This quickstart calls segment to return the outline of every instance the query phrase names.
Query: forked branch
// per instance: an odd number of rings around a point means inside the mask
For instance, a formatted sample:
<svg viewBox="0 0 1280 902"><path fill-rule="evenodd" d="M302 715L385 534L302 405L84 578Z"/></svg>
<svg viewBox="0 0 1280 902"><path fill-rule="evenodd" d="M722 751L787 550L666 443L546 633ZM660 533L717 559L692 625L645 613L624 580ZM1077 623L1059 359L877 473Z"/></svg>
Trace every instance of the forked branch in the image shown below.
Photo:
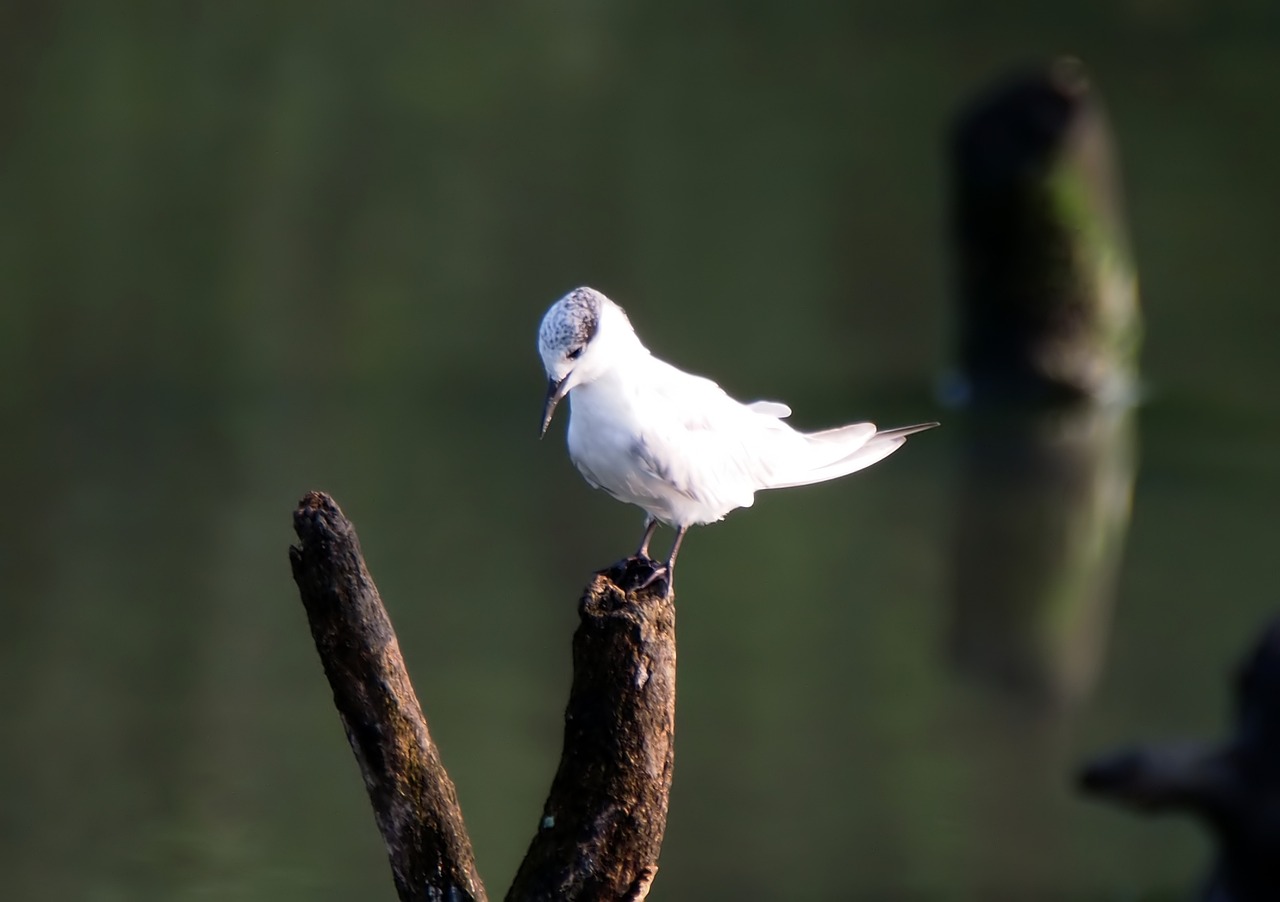
<svg viewBox="0 0 1280 902"><path fill-rule="evenodd" d="M643 900L655 875L665 824L672 775L676 660L673 599L638 587L648 572L639 562L626 561L595 575L579 604L581 621L573 640L574 675L567 709L563 753L536 834L507 896L508 900ZM363 776L388 853L400 900L485 900L454 787L443 766L411 684L391 624L362 557L354 529L330 496L314 491L302 499L294 517L300 544L289 551L294 575L339 715Z"/></svg>

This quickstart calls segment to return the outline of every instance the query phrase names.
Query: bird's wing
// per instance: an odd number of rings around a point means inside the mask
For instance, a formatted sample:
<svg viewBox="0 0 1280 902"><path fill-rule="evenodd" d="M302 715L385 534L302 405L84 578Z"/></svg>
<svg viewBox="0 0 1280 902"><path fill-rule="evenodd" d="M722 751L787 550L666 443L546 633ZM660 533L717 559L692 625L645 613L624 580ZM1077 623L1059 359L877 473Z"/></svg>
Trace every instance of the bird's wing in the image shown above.
<svg viewBox="0 0 1280 902"><path fill-rule="evenodd" d="M645 383L650 402L659 406L666 415L682 422L690 429L706 429L712 423L718 424L747 417L776 420L788 417L792 412L789 406L782 402L765 400L743 403L733 398L713 380L685 372L657 358L650 358L651 364Z"/></svg>
<svg viewBox="0 0 1280 902"><path fill-rule="evenodd" d="M785 404L778 402L759 400L746 405L751 410L757 413L776 418L786 418L790 416L792 412L791 408Z"/></svg>
<svg viewBox="0 0 1280 902"><path fill-rule="evenodd" d="M636 399L638 428L632 455L650 493L680 496L684 510L696 510L696 523L718 519L733 508L751 506L755 491L809 484L836 478L875 464L902 445L906 436L936 424L925 424L880 432L872 422L857 423L810 434L797 432L779 418L790 410L778 402L740 403L729 396L712 380L690 375L654 358L654 367L639 384L643 386Z"/></svg>
<svg viewBox="0 0 1280 902"><path fill-rule="evenodd" d="M657 480L709 513L701 522L717 519L736 507L750 506L755 491L769 485L772 478L767 450L774 444L799 441L799 435L780 419L791 411L784 403L763 401L745 405L732 398L712 380L688 374L654 358L654 367L645 380L640 433L634 450L637 461L647 477Z"/></svg>

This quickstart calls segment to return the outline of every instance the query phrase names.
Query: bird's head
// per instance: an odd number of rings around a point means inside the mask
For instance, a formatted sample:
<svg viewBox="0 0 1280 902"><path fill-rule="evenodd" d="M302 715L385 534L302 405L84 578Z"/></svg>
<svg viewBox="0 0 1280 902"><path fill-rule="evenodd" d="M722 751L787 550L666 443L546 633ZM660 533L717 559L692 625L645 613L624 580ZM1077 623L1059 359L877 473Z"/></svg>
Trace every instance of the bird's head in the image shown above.
<svg viewBox="0 0 1280 902"><path fill-rule="evenodd" d="M629 322L621 309L601 293L589 287L580 287L568 293L549 308L541 323L538 340L539 351L548 377L548 386L540 434L545 435L556 406L574 387L591 381L612 364L616 353L627 340L638 345Z"/></svg>

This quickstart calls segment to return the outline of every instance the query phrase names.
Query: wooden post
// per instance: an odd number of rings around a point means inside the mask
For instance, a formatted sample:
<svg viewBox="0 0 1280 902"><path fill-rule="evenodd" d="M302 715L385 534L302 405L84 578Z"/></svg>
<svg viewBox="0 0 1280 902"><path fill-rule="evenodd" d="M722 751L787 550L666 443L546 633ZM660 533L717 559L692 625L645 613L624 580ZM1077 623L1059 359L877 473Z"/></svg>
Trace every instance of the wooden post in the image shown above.
<svg viewBox="0 0 1280 902"><path fill-rule="evenodd" d="M1136 277L1131 259L1109 126L1101 104L1078 60L1062 58L1045 67L1017 73L980 94L957 118L951 137L953 235L959 303L957 381L950 389L960 402L1049 401L1109 398L1132 393L1141 334Z"/></svg>
<svg viewBox="0 0 1280 902"><path fill-rule="evenodd" d="M507 898L513 900L643 900L654 877L665 827L674 756L675 653L674 598L636 588L650 572L645 564L629 559L595 575L580 603L580 623L573 640L574 675L566 714L563 754L535 835ZM330 496L313 491L303 498L293 518L300 545L289 550L293 571L339 715L358 763L386 846L400 900L486 900L454 789L440 759L407 674L391 624L363 560L354 529Z"/></svg>

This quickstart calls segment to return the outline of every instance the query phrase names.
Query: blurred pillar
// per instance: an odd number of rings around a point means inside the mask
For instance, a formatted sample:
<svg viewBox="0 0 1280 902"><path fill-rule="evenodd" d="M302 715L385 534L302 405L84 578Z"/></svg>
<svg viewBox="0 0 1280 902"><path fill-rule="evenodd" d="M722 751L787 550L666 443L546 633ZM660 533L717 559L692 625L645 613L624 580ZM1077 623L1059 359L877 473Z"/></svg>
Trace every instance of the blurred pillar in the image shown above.
<svg viewBox="0 0 1280 902"><path fill-rule="evenodd" d="M958 287L958 374L950 390L960 402L1099 402L1132 394L1141 329L1135 273L1129 249L1109 126L1103 109L1078 60L1060 59L1044 68L1017 73L983 92L960 114L954 126L951 148L953 199L951 219Z"/></svg>
<svg viewBox="0 0 1280 902"><path fill-rule="evenodd" d="M1107 119L1079 61L1060 59L1040 69L1020 71L987 89L959 114L951 134L952 222L958 301L956 367L944 388L945 400L964 408L953 583L954 612L948 641L953 660L962 668L1040 705L1070 702L1092 688L1104 645L1114 582L1127 529L1134 472L1132 405L1142 324Z"/></svg>

